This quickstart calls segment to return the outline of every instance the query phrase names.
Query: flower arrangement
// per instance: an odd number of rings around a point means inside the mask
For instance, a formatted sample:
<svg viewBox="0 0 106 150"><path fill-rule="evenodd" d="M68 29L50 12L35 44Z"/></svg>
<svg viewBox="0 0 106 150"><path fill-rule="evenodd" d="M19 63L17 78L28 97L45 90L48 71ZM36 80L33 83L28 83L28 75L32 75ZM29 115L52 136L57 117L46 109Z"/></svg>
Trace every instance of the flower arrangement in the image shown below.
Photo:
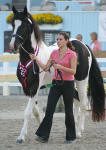
<svg viewBox="0 0 106 150"><path fill-rule="evenodd" d="M38 24L56 24L64 22L63 21L62 17L61 17L58 15L57 15L50 13L43 13L41 14L36 14L32 15L33 19L35 19L36 20Z"/></svg>
<svg viewBox="0 0 106 150"><path fill-rule="evenodd" d="M42 13L38 14L32 14L33 19L40 25L45 24L58 24L63 22L63 20L61 16L50 13ZM7 23L11 24L12 20L14 16L12 12L11 14L8 15L6 19Z"/></svg>

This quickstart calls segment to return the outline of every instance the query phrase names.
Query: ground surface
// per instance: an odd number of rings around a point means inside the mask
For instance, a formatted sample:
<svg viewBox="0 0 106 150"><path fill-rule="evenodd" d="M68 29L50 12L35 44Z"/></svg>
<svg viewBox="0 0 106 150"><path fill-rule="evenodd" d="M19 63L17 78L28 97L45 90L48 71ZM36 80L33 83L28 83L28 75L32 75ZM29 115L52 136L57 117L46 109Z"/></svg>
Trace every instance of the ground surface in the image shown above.
<svg viewBox="0 0 106 150"><path fill-rule="evenodd" d="M85 130L81 139L77 139L75 143L69 144L64 144L65 132L64 117L64 113L55 113L53 121L53 125L50 137L49 142L45 144L43 143L39 143L35 141L35 136L34 134L38 126L36 120L32 117L30 124L26 141L22 144L18 144L16 143L16 139L20 132L23 122L23 118L24 110L26 106L28 101L27 100L24 96L10 96L6 97L0 96L0 150L106 150L106 121L101 123L95 123L91 121L91 118L89 114L86 118L86 121ZM39 105L41 109L46 105L46 101L47 97L45 96L39 96Z"/></svg>

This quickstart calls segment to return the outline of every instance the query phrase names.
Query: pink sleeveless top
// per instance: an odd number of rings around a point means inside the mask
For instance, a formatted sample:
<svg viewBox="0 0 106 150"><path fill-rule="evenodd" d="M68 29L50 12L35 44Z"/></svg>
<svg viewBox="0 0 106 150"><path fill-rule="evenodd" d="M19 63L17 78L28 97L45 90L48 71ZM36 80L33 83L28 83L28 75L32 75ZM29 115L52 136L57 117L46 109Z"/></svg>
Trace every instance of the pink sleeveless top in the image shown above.
<svg viewBox="0 0 106 150"><path fill-rule="evenodd" d="M50 58L56 62L56 63L68 68L71 68L70 60L73 58L77 58L77 56L75 52L69 49L68 49L62 58L59 57L59 50L54 50L51 54ZM72 75L72 74L61 70L62 74L62 75L63 80L70 80L68 81L73 80L74 80L74 75ZM53 76L54 81L55 80L61 80L60 76L58 74L56 69Z"/></svg>

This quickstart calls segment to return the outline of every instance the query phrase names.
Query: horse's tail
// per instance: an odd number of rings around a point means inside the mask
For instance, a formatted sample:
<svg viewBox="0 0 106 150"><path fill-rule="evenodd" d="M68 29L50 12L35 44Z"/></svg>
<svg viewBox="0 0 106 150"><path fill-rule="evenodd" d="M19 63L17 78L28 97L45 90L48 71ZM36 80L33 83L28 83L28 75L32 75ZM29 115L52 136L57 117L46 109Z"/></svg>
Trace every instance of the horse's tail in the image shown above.
<svg viewBox="0 0 106 150"><path fill-rule="evenodd" d="M91 52L92 60L92 62L89 75L89 86L91 98L92 113L92 117L93 121L99 121L97 122L105 120L105 92L104 87L103 80L100 69L97 62L95 57L92 52L93 51L89 51Z"/></svg>

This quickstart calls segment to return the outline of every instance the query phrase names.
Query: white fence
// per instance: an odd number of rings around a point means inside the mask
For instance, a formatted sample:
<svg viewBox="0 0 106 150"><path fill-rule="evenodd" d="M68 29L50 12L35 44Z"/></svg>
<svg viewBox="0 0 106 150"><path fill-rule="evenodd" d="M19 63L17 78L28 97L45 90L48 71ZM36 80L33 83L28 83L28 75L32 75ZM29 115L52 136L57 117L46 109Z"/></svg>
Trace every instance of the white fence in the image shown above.
<svg viewBox="0 0 106 150"><path fill-rule="evenodd" d="M18 62L19 55L17 54L9 54L3 53L5 54L0 55L0 61L1 65L0 70L0 86L4 87L3 88L3 95L5 96L10 95L9 87L12 86L21 86L21 85L18 81L16 75L16 64L15 67L13 67L16 62Z"/></svg>
<svg viewBox="0 0 106 150"><path fill-rule="evenodd" d="M10 94L9 87L14 86L20 86L21 88L21 84L18 81L17 77L16 76L16 68L17 68L15 63L17 63L18 62L19 56L18 54L9 54L3 53L5 54L0 55L0 63L2 63L1 67L0 68L0 86L2 86L3 90L3 96L11 95ZM104 53L103 51L101 52L95 53L96 58L97 56L97 61L98 61L101 67L101 71L104 79L105 79L106 79L106 50ZM43 94L47 93L48 89L46 89ZM101 66L101 63L103 63L105 64ZM103 80L105 81L106 81L106 80Z"/></svg>

